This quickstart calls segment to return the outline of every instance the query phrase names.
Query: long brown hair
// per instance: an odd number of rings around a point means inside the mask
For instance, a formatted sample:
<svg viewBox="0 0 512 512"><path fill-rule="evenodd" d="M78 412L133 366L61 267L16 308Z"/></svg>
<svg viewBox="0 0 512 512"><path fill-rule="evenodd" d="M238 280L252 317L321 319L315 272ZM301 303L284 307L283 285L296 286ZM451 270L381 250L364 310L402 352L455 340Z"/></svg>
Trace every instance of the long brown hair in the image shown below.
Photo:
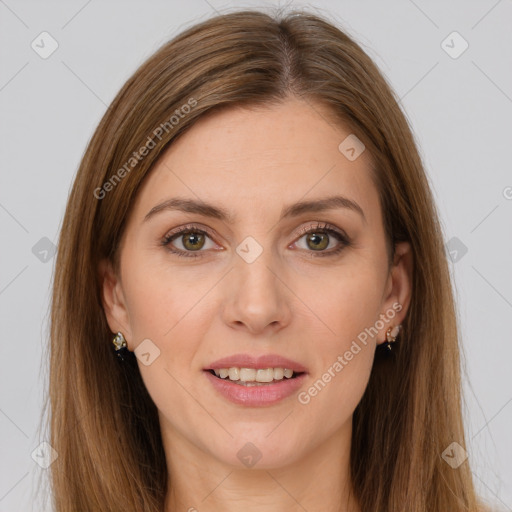
<svg viewBox="0 0 512 512"><path fill-rule="evenodd" d="M117 269L120 237L140 185L164 150L201 117L224 108L278 104L290 96L300 97L312 106L324 105L332 115L325 121L346 126L364 143L374 162L373 175L379 193L390 255L396 242L406 240L412 245L414 268L411 303L395 355L386 359L376 356L368 387L354 414L351 460L353 487L364 512L476 512L477 502L467 461L454 470L441 455L452 442L465 446L461 409L458 334L451 281L438 216L413 134L392 90L368 55L347 35L321 16L297 11L273 16L259 11L240 11L215 17L187 29L156 52L128 80L105 113L86 150L71 191L61 229L55 270L51 313L49 399L50 443L59 455L50 468L55 511L162 511L167 490L167 472L156 407L148 394L136 365L120 365L112 352L111 333L103 310L99 262L108 258Z"/></svg>

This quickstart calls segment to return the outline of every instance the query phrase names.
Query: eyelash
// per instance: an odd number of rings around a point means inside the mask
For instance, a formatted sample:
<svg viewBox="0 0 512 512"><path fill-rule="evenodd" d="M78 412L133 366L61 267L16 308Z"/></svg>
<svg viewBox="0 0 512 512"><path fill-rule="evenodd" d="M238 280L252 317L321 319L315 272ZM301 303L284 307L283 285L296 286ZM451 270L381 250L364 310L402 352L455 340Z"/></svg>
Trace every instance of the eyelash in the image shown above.
<svg viewBox="0 0 512 512"><path fill-rule="evenodd" d="M320 233L334 236L341 244L336 249L328 251L305 251L312 253L311 257L325 257L334 256L338 254L345 248L351 245L349 238L343 233L330 224L324 223L318 223L316 226L304 228L300 230L297 240L310 233ZM206 251L183 251L179 249L173 249L170 245L172 241L185 233L197 233L207 235L212 239L213 235L208 229L200 228L193 224L189 224L181 227L165 236L161 243L168 251L180 257L193 257L191 258L203 257L200 253Z"/></svg>

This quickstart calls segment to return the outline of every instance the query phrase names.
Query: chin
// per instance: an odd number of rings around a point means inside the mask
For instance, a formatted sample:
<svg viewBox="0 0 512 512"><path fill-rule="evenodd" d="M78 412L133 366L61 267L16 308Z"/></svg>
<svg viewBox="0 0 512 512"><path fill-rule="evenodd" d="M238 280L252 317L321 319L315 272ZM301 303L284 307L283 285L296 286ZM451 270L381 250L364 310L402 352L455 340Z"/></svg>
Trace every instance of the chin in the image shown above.
<svg viewBox="0 0 512 512"><path fill-rule="evenodd" d="M236 436L233 431L234 439L230 439L225 442L224 447L220 452L216 450L212 452L213 456L223 463L236 467L238 469L272 469L281 468L292 464L301 456L297 446L301 444L295 442L282 431L279 435L269 434L276 425L275 423L270 429L266 428L259 432L255 432L253 427L251 434L247 435L239 433ZM222 446L221 442L215 446Z"/></svg>

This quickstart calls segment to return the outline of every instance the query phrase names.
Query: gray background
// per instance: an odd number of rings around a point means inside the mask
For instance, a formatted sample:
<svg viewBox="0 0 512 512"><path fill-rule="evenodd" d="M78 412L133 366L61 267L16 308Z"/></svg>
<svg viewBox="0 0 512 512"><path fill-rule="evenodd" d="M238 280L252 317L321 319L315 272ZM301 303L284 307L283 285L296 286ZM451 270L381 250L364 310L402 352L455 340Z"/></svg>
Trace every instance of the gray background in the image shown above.
<svg viewBox="0 0 512 512"><path fill-rule="evenodd" d="M373 1L320 1L309 4L289 1L287 5L307 8L326 15L355 38L376 62L401 98L401 103L411 123L439 206L456 289L466 364L465 389L468 451L479 493L506 510L512 511L512 368L512 349L509 320L512 316L512 173L509 159L512 110L512 0L447 1L401 0L381 2ZM0 356L0 511L51 510L32 498L38 479L47 475L30 455L45 438L37 432L45 385L45 368L42 357L48 331L48 309L53 261L52 246L56 241L69 189L86 145L111 99L140 63L166 41L185 28L214 14L240 7L285 6L276 2L231 2L192 0L186 2L73 0L64 2L0 0L0 157L1 161L0 222L2 237L0 273L1 349ZM45 60L30 47L33 40L42 47L40 33L47 30L60 46ZM457 36L445 39L456 30L470 46L455 59L444 50L458 53L463 47Z"/></svg>

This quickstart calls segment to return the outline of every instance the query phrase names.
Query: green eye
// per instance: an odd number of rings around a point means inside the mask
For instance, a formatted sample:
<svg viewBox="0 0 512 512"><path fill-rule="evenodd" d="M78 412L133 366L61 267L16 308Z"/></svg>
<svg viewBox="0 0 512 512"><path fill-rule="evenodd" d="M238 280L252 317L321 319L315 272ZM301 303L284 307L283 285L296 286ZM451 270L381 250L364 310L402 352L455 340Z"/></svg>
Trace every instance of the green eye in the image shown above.
<svg viewBox="0 0 512 512"><path fill-rule="evenodd" d="M310 247L315 250L321 250L326 249L329 244L329 236L325 233L321 233L315 232L307 235L307 244L309 245L310 241L314 245L308 247Z"/></svg>
<svg viewBox="0 0 512 512"><path fill-rule="evenodd" d="M182 243L185 248L193 251L201 249L205 243L205 234L198 232L189 232L185 235L182 235Z"/></svg>
<svg viewBox="0 0 512 512"><path fill-rule="evenodd" d="M306 238L306 246L300 249L310 253L312 257L321 256L332 256L337 254L350 245L350 241L346 235L327 224L317 224L316 226L305 228L301 231L297 241ZM172 253L180 257L201 257L204 249L208 249L207 244L209 239L213 245L212 234L194 225L188 225L179 228L165 236L161 243ZM332 239L338 240L338 247L331 250L326 250L329 246ZM174 240L179 240L183 248L176 248L173 244Z"/></svg>
<svg viewBox="0 0 512 512"><path fill-rule="evenodd" d="M197 228L189 227L185 227L179 229L179 230L168 235L163 239L162 243L170 252L179 256L192 257L198 257L202 255L192 253L196 252L202 252L203 247L205 247L206 239L210 237L207 232ZM180 240L182 245L185 250L173 247L172 242L176 240Z"/></svg>
<svg viewBox="0 0 512 512"><path fill-rule="evenodd" d="M309 227L302 230L300 239L306 237L306 249L313 249L306 252L318 253L316 254L312 254L312 257L321 256L321 257L335 255L342 251L346 247L350 245L348 237L336 229L332 228L325 224L319 224L313 228ZM332 250L326 251L326 250L330 243L331 237L339 242L338 246Z"/></svg>

